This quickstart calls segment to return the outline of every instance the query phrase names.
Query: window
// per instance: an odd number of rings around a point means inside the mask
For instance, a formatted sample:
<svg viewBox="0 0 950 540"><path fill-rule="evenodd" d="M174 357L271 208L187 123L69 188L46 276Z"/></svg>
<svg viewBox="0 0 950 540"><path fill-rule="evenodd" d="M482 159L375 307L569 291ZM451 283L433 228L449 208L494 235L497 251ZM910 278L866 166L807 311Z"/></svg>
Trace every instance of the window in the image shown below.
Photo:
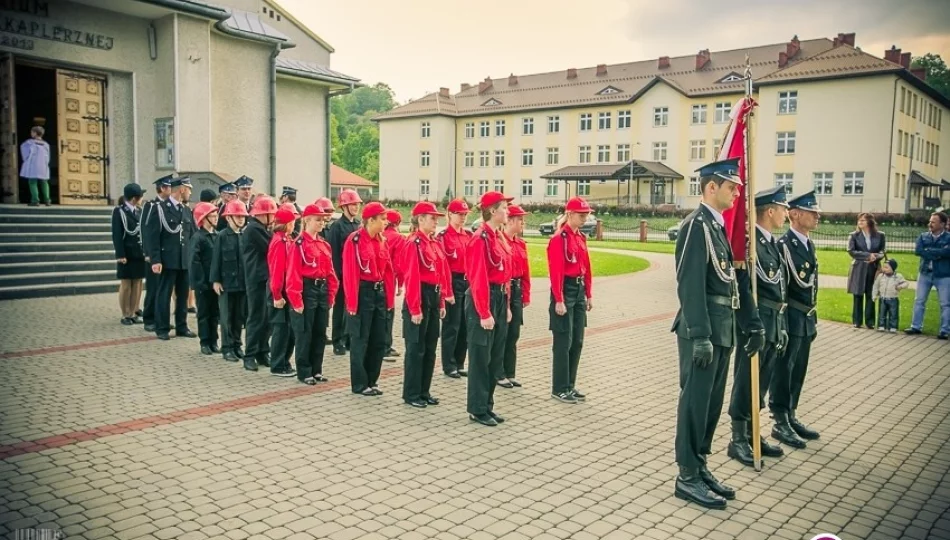
<svg viewBox="0 0 950 540"><path fill-rule="evenodd" d="M560 116L549 116L547 120L548 120L548 133L558 133L560 130Z"/></svg>
<svg viewBox="0 0 950 540"><path fill-rule="evenodd" d="M778 109L778 114L795 114L797 111L797 91L788 91L786 92L779 92Z"/></svg>
<svg viewBox="0 0 950 540"><path fill-rule="evenodd" d="M421 125L421 138L429 138L431 134L431 127L430 122L422 122Z"/></svg>
<svg viewBox="0 0 950 540"><path fill-rule="evenodd" d="M556 197L558 194L558 181L554 179L548 179L546 183L546 191L545 195L548 197Z"/></svg>
<svg viewBox="0 0 950 540"><path fill-rule="evenodd" d="M493 190L504 193L504 187L505 183L503 179L495 179L493 182Z"/></svg>
<svg viewBox="0 0 950 540"><path fill-rule="evenodd" d="M430 152L428 151L421 151L420 154L421 167L429 167L430 165Z"/></svg>
<svg viewBox="0 0 950 540"><path fill-rule="evenodd" d="M906 111L906 89L903 87L901 87L901 92L900 111L903 113L907 112Z"/></svg>
<svg viewBox="0 0 950 540"><path fill-rule="evenodd" d="M668 125L668 121L669 111L668 107L654 107L654 127L660 127Z"/></svg>
<svg viewBox="0 0 950 540"><path fill-rule="evenodd" d="M547 165L559 165L559 147L547 147Z"/></svg>
<svg viewBox="0 0 950 540"><path fill-rule="evenodd" d="M474 138L475 134L475 125L472 121L465 124L465 138L469 139Z"/></svg>
<svg viewBox="0 0 950 540"><path fill-rule="evenodd" d="M939 166L939 146L938 144L935 148L934 160L934 164L935 166Z"/></svg>
<svg viewBox="0 0 950 540"><path fill-rule="evenodd" d="M916 94L912 94L912 99L911 116L916 119L917 117L917 96Z"/></svg>
<svg viewBox="0 0 950 540"><path fill-rule="evenodd" d="M590 131L592 128L592 114L588 113L582 113L580 116L580 131Z"/></svg>
<svg viewBox="0 0 950 540"><path fill-rule="evenodd" d="M533 193L533 181L530 179L523 179L521 183L521 197L531 197Z"/></svg>
<svg viewBox="0 0 950 540"><path fill-rule="evenodd" d="M522 149L522 166L533 166L533 149Z"/></svg>
<svg viewBox="0 0 950 540"><path fill-rule="evenodd" d="M466 151L464 154L464 168L470 168L474 166L474 152L470 151Z"/></svg>
<svg viewBox="0 0 950 540"><path fill-rule="evenodd" d="M844 184L843 195L864 195L864 172L844 172Z"/></svg>
<svg viewBox="0 0 950 540"><path fill-rule="evenodd" d="M534 132L534 118L522 118L523 130L523 135L532 135Z"/></svg>
<svg viewBox="0 0 950 540"><path fill-rule="evenodd" d="M579 146L579 157L578 164L587 164L591 163L591 146Z"/></svg>
<svg viewBox="0 0 950 540"><path fill-rule="evenodd" d="M483 121L481 122L480 123L480 137L489 137L490 135L490 123L487 121Z"/></svg>
<svg viewBox="0 0 950 540"><path fill-rule="evenodd" d="M494 167L505 167L505 150L495 150L494 153Z"/></svg>
<svg viewBox="0 0 950 540"><path fill-rule="evenodd" d="M653 161L663 161L667 160L667 142L654 142L652 146L653 150Z"/></svg>
<svg viewBox="0 0 950 540"><path fill-rule="evenodd" d="M898 150L897 148L898 155L904 155L904 149L905 139L903 130L898 130L898 141L897 139Z"/></svg>
<svg viewBox="0 0 950 540"><path fill-rule="evenodd" d="M598 145L598 149L597 160L598 163L606 163L610 161L610 145Z"/></svg>
<svg viewBox="0 0 950 540"><path fill-rule="evenodd" d="M464 180L464 196L474 196L474 180Z"/></svg>
<svg viewBox="0 0 950 540"><path fill-rule="evenodd" d="M495 135L498 137L504 137L506 133L506 120L497 120L495 123Z"/></svg>
<svg viewBox="0 0 950 540"><path fill-rule="evenodd" d="M827 172L821 172L819 173L814 173L813 178L813 189L817 195L832 195L833 191L833 173Z"/></svg>
<svg viewBox="0 0 950 540"><path fill-rule="evenodd" d="M579 180L577 184L577 195L589 196L590 192L590 180Z"/></svg>
<svg viewBox="0 0 950 540"><path fill-rule="evenodd" d="M600 112L598 120L598 130L607 130L611 128L611 112Z"/></svg>
<svg viewBox="0 0 950 540"><path fill-rule="evenodd" d="M489 167L489 153L486 149L486 151L479 151L479 167Z"/></svg>
<svg viewBox="0 0 950 540"><path fill-rule="evenodd" d="M894 175L895 197L901 198L901 187L902 189L901 180L901 173L895 172Z"/></svg>
<svg viewBox="0 0 950 540"><path fill-rule="evenodd" d="M691 140L690 143L690 160L704 160L706 153L706 140Z"/></svg>
<svg viewBox="0 0 950 540"><path fill-rule="evenodd" d="M627 129L631 127L631 110L618 111L618 129Z"/></svg>
<svg viewBox="0 0 950 540"><path fill-rule="evenodd" d="M906 155L910 157L914 156L915 137L911 136L908 132L908 143L907 148L908 152Z"/></svg>
<svg viewBox="0 0 950 540"><path fill-rule="evenodd" d="M713 140L712 151L714 155L718 155L720 148L722 144L722 139L717 138Z"/></svg>
<svg viewBox="0 0 950 540"><path fill-rule="evenodd" d="M427 197L430 193L430 180L420 180L420 187L419 191L420 193L420 197Z"/></svg>
<svg viewBox="0 0 950 540"><path fill-rule="evenodd" d="M623 163L630 161L630 144L618 144L617 147L617 161Z"/></svg>
<svg viewBox="0 0 950 540"><path fill-rule="evenodd" d="M714 123L725 123L730 120L731 108L731 103L715 103L715 110Z"/></svg>
<svg viewBox="0 0 950 540"><path fill-rule="evenodd" d="M795 142L796 132L777 132L777 148L776 153L780 155L789 155L795 153Z"/></svg>
<svg viewBox="0 0 950 540"><path fill-rule="evenodd" d="M482 195L488 192L489 181L486 179L483 180L479 180L479 182L478 195Z"/></svg>
<svg viewBox="0 0 950 540"><path fill-rule="evenodd" d="M793 173L776 173L775 176L775 186L784 186L786 194L791 194L793 190Z"/></svg>
<svg viewBox="0 0 950 540"><path fill-rule="evenodd" d="M695 125L700 124L705 124L707 121L707 105L703 104L701 105L693 105L691 115L691 124Z"/></svg>
<svg viewBox="0 0 950 540"><path fill-rule="evenodd" d="M689 196L693 197L702 195L700 188L700 178L697 176L690 176L689 179Z"/></svg>

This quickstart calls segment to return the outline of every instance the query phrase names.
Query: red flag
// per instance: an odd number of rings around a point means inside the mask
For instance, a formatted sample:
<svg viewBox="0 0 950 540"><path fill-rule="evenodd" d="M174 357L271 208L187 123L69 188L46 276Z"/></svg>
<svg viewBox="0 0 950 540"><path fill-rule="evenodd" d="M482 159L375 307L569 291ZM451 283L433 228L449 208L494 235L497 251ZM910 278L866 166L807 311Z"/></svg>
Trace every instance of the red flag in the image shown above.
<svg viewBox="0 0 950 540"><path fill-rule="evenodd" d="M747 254L747 208L746 197L748 172L747 165L746 139L747 135L746 127L749 116L756 104L751 97L743 97L733 108L731 114L731 122L717 159L722 160L739 157L739 175L743 182L739 189L739 196L734 203L733 207L723 212L726 232L732 248L734 260L739 261L745 261Z"/></svg>

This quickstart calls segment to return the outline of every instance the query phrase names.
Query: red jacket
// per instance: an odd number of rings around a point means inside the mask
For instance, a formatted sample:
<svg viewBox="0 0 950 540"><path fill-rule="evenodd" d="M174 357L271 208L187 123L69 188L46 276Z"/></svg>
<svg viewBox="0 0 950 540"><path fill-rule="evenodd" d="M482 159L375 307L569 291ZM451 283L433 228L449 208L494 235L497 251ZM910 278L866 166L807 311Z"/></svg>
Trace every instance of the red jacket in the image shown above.
<svg viewBox="0 0 950 540"><path fill-rule="evenodd" d="M273 234L268 249L267 258L269 273L269 284L273 300L278 301L284 297L285 286L287 270L287 263L290 246L294 244L284 231L278 231Z"/></svg>
<svg viewBox="0 0 950 540"><path fill-rule="evenodd" d="M510 246L500 238L500 234L494 230L487 224L483 224L472 237L467 245L465 257L467 276L475 310L481 319L486 319L491 316L490 303L490 284L504 285L506 290L510 290L511 268L511 255Z"/></svg>
<svg viewBox="0 0 950 540"><path fill-rule="evenodd" d="M450 226L439 232L436 237L441 244L449 265L451 273L467 274L466 261L466 250L469 242L472 237L472 233L462 227L461 231L457 231Z"/></svg>
<svg viewBox="0 0 950 540"><path fill-rule="evenodd" d="M327 281L329 304L332 308L339 286L339 282L333 269L330 244L320 236L312 237L306 231L302 231L296 241L291 245L287 270L286 289L288 300L294 309L301 309L303 305L303 279L322 279Z"/></svg>
<svg viewBox="0 0 950 540"><path fill-rule="evenodd" d="M394 303L394 277L392 265L387 246L381 235L373 238L361 227L347 238L343 250L343 285L347 313L357 313L358 307L360 281L377 282L384 282L384 286L387 304L387 309L393 309Z"/></svg>
<svg viewBox="0 0 950 540"><path fill-rule="evenodd" d="M420 232L416 231L410 235L403 248L401 264L405 278L405 301L411 315L420 315L422 299L421 288L422 283L440 286L440 308L445 308L444 299L452 297L451 275L445 255L439 243L432 238Z"/></svg>
<svg viewBox="0 0 950 540"><path fill-rule="evenodd" d="M592 297L592 271L585 236L578 231L573 231L570 227L565 225L552 236L547 247L547 259L551 284L551 290L556 302L564 302L563 288L564 278L575 278L583 275L587 299Z"/></svg>
<svg viewBox="0 0 950 540"><path fill-rule="evenodd" d="M525 305L530 304L531 278L526 244L523 239L517 236L513 238L509 238L506 233L505 237L508 241L511 247L512 256L511 275L512 279L521 279L522 301Z"/></svg>
<svg viewBox="0 0 950 540"><path fill-rule="evenodd" d="M393 260L393 271L395 279L395 285L398 287L404 283L403 269L401 267L401 249L406 243L406 237L399 233L397 227L387 227L383 232L390 255L391 262Z"/></svg>

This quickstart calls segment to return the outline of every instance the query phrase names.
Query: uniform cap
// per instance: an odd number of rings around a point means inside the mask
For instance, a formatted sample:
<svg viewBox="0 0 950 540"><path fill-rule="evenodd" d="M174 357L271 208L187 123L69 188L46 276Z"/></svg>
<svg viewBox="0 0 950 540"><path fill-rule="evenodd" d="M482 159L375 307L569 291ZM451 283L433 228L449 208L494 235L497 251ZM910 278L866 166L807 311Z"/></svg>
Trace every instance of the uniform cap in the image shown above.
<svg viewBox="0 0 950 540"><path fill-rule="evenodd" d="M287 195L296 196L297 192L297 189L293 187L287 186L283 186L282 189L282 196Z"/></svg>
<svg viewBox="0 0 950 540"><path fill-rule="evenodd" d="M202 202L212 202L218 197L213 190L209 189L203 189L200 194L199 199Z"/></svg>
<svg viewBox="0 0 950 540"><path fill-rule="evenodd" d="M716 176L724 180L740 185L744 184L739 177L739 158L731 158L725 160L714 162L703 166L695 170L702 177Z"/></svg>
<svg viewBox="0 0 950 540"><path fill-rule="evenodd" d="M402 217L398 210L390 209L386 211L386 215L387 221L392 225L397 226L401 225Z"/></svg>
<svg viewBox="0 0 950 540"><path fill-rule="evenodd" d="M364 207L362 211L362 219L367 220L377 216L386 212L386 209L382 203L378 202L371 202ZM342 199L342 193L341 196Z"/></svg>
<svg viewBox="0 0 950 540"><path fill-rule="evenodd" d="M254 201L250 213L253 216L268 214L274 214L278 211L276 202L270 196L259 196Z"/></svg>
<svg viewBox="0 0 950 540"><path fill-rule="evenodd" d="M461 199L454 199L448 204L447 208L447 212L454 213L466 214L471 211L466 201Z"/></svg>
<svg viewBox="0 0 950 540"><path fill-rule="evenodd" d="M287 208L282 206L275 214L275 221L279 224L285 224L294 222L296 219L294 212Z"/></svg>
<svg viewBox="0 0 950 540"><path fill-rule="evenodd" d="M316 204L310 204L305 207L301 215L301 217L305 218L311 216L325 217L331 215L331 213L326 211L320 206Z"/></svg>
<svg viewBox="0 0 950 540"><path fill-rule="evenodd" d="M142 187L135 183L128 183L123 189L123 194L126 201L130 201L132 199L142 197L143 193Z"/></svg>
<svg viewBox="0 0 950 540"><path fill-rule="evenodd" d="M234 200L229 202L225 205L224 209L221 215L225 217L230 216L243 216L245 217L249 215L246 207L244 203L238 200Z"/></svg>
<svg viewBox="0 0 950 540"><path fill-rule="evenodd" d="M508 213L509 217L519 217L524 216L530 214L530 213L524 210L521 206L517 205L510 205L508 208Z"/></svg>
<svg viewBox="0 0 950 540"><path fill-rule="evenodd" d="M204 219L209 215L214 212L218 211L216 207L212 204L208 202L200 202L194 206L193 214L196 224L201 225Z"/></svg>
<svg viewBox="0 0 950 540"><path fill-rule="evenodd" d="M178 187L183 186L192 187L191 179L187 176L179 177L172 180L170 185L173 187Z"/></svg>
<svg viewBox="0 0 950 540"><path fill-rule="evenodd" d="M814 190L787 201L790 208L814 212L821 212Z"/></svg>
<svg viewBox="0 0 950 540"><path fill-rule="evenodd" d="M502 201L509 202L514 199L511 197L507 197L499 191L489 191L482 195L480 202L480 208L485 209L489 208Z"/></svg>
<svg viewBox="0 0 950 540"><path fill-rule="evenodd" d="M581 197L572 197L567 203L565 207L565 212L589 213L593 213L592 209L587 201Z"/></svg>
<svg viewBox="0 0 950 540"><path fill-rule="evenodd" d="M758 207L773 204L781 206L788 207L785 186L777 186L759 192L755 194L755 206Z"/></svg>
<svg viewBox="0 0 950 540"><path fill-rule="evenodd" d="M414 207L412 211L412 216L427 215L440 216L444 216L445 214L438 211L438 209L434 203L427 201L419 201Z"/></svg>
<svg viewBox="0 0 950 540"><path fill-rule="evenodd" d="M255 180L245 175L243 175L233 182L234 186L238 188L248 188L252 186Z"/></svg>
<svg viewBox="0 0 950 540"><path fill-rule="evenodd" d="M229 193L233 194L237 192L236 186L232 183L226 183L219 186L218 191L220 193Z"/></svg>
<svg viewBox="0 0 950 540"><path fill-rule="evenodd" d="M166 175L154 181L153 184L157 187L162 187L171 186L174 179L174 175Z"/></svg>

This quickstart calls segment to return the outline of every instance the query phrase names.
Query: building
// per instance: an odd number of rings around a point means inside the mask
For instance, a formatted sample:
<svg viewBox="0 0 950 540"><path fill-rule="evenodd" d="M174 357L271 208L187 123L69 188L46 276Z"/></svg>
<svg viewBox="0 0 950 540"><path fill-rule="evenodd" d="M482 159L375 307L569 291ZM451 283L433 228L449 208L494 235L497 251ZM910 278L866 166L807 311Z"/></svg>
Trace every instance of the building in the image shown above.
<svg viewBox="0 0 950 540"><path fill-rule="evenodd" d="M258 190L273 193L282 185L297 186L303 198L312 199L329 192L329 97L359 85L358 79L329 69L333 48L273 0L4 0L0 2L0 98L5 105L0 112L2 160L0 170L4 202L26 202L25 184L18 180L18 143L28 137L32 125L43 124L52 150L52 198L61 204L110 204L122 194L122 187L131 180L147 186L154 179L173 172L185 172L213 183L245 174L255 179Z"/></svg>
<svg viewBox="0 0 950 540"><path fill-rule="evenodd" d="M797 36L785 43L718 52L704 50L694 55L529 75L516 75L463 85L456 94L446 88L377 116L380 127L380 197L441 199L446 192L472 199L490 189L504 190L526 202L562 201L576 193L605 204L694 207L700 198L696 168L715 159L733 106L744 94L744 71L748 55L758 107L752 122L754 140L751 161L758 189L781 183L794 194L817 189L823 209L839 212L902 212L907 208L930 206L950 196L950 101L921 80L924 73L910 70L910 54L892 48L881 59L855 47L855 34L839 34L837 38L800 41ZM942 117L948 116L948 130L943 130Z"/></svg>
<svg viewBox="0 0 950 540"><path fill-rule="evenodd" d="M344 189L352 189L356 191L363 200L369 200L377 198L377 185L373 182L334 164L331 164L330 179L330 198L335 201L338 197L339 193Z"/></svg>

